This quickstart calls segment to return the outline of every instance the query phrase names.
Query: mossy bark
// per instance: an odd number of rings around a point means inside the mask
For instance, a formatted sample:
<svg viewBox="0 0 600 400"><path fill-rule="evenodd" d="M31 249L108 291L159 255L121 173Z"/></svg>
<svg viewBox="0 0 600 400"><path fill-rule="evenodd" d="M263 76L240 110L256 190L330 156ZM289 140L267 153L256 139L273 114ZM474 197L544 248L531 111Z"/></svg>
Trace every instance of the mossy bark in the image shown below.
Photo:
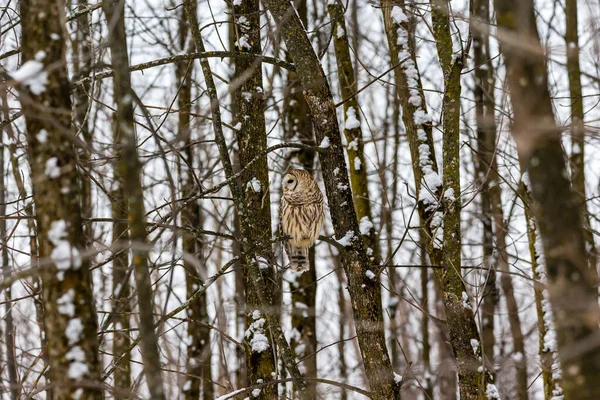
<svg viewBox="0 0 600 400"><path fill-rule="evenodd" d="M437 276L441 280L444 293L444 301L451 340L457 363L461 399L479 399L486 398L484 390L491 381L491 375L485 371L485 364L481 362L481 346L473 346L473 343L479 343L480 337L472 309L468 304L468 297L461 273L460 180L460 100L461 88L460 79L465 57L463 48L456 58L453 53L453 46L450 28L449 0L430 0L433 31L440 64L444 75L443 118L443 184L444 192L440 200L444 208L443 231L443 247L442 264L444 268ZM483 372L479 367L484 366Z"/></svg>
<svg viewBox="0 0 600 400"><path fill-rule="evenodd" d="M348 178L346 173L347 169L333 99L325 75L304 28L294 8L290 3L280 0L265 0L264 4L276 21L303 85L305 97L311 112L317 142L321 142L325 137L329 137L330 145L320 153L320 158L328 201L336 238L340 239L347 235L352 238L342 255L342 263L348 279L348 283L360 347L373 398L378 399L392 399L399 398L399 384L395 382L391 363L386 349L381 302L381 290L377 278L371 279L368 273L372 268L364 243L359 238L359 229Z"/></svg>
<svg viewBox="0 0 600 400"><path fill-rule="evenodd" d="M361 221L365 219L371 222L371 227L367 233L362 235L369 252L372 256L373 264L379 264L381 258L375 228L372 222L371 202L369 194L366 159L364 152L364 143L362 129L360 125L361 118L357 92L357 83L354 69L350 53L349 42L345 20L345 11L340 2L329 2L328 7L328 13L333 25L333 39L337 68L337 72L342 99L345 100L343 105L345 122L344 133L348 144L346 150L349 162L350 181L357 218Z"/></svg>
<svg viewBox="0 0 600 400"><path fill-rule="evenodd" d="M586 351L576 350L589 339L599 335L597 292L594 272L589 269L583 220L578 197L569 183L561 142L561 129L557 126L554 118L552 101L549 90L545 56L539 38L532 0L496 0L497 23L506 32L501 43L507 69L507 79L510 90L514 121L511 133L517 144L520 162L531 178L532 207L542 236L548 281L548 288L557 331L558 351L563 369L565 399L595 399L600 391L600 347L592 346ZM521 46L524 40L527 44L527 50Z"/></svg>
<svg viewBox="0 0 600 400"><path fill-rule="evenodd" d="M546 343L546 336L553 327L549 325L553 319L552 315L548 315L551 311L548 306L547 291L545 288L546 280L546 274L544 271L543 256L536 244L541 242L539 234L531 206L532 203L531 194L526 184L523 181L519 186L518 192L524 204L528 240L532 271L532 276L534 280L534 297L537 319L539 346L539 354L544 396L545 400L551 400L555 395L558 396L562 394L562 390L559 376L559 371L553 371L556 366L557 354L553 348L549 348Z"/></svg>
<svg viewBox="0 0 600 400"><path fill-rule="evenodd" d="M138 156L134 122L133 103L135 96L131 86L124 16L124 3L118 0L104 0L102 6L109 28L109 44L114 74L113 80L114 98L117 105L116 120L116 133L118 140L116 151L118 155L116 173L118 179L122 180L123 195L127 202L127 218L132 251L132 262L138 296L139 324L142 357L146 381L151 397L156 400L165 399L162 382L160 356L158 349L158 339L154 328L153 305L153 296L148 258L149 251L146 239L146 229L143 191L141 181L142 166Z"/></svg>
<svg viewBox="0 0 600 400"><path fill-rule="evenodd" d="M571 114L571 152L569 160L571 172L571 183L574 191L579 199L584 225L584 235L586 243L586 251L588 255L588 262L591 272L597 274L598 251L594 241L594 235L590 225L590 218L586 200L585 177L585 134L584 117L585 119L581 78L581 70L579 58L578 13L578 7L577 0L566 0L565 6L566 22L565 40L567 47L567 68L569 83Z"/></svg>
<svg viewBox="0 0 600 400"><path fill-rule="evenodd" d="M98 354L97 323L89 267L89 260L82 256L86 244L83 233L81 202L81 178L76 167L77 157L73 145L74 133L71 128L71 103L65 56L66 52L63 21L64 2L51 2L39 0L26 0L19 2L22 28L22 52L24 60L31 61L37 58L47 67L52 66L52 71L47 73L47 84L41 93L35 94L23 87L19 87L20 99L26 122L28 150L39 245L39 257L50 262L41 272L46 347L48 354L50 383L53 387L53 399L71 399L80 394L79 398L92 399L102 399L102 391L99 386L101 366ZM76 335L66 333L68 326L77 328ZM42 130L46 130L46 140L40 140L38 136ZM47 165L55 167L49 177L46 173ZM59 34L59 40L51 40L51 34Z"/></svg>
<svg viewBox="0 0 600 400"><path fill-rule="evenodd" d="M243 171L240 181L246 209L239 216L244 236L258 249L254 257L249 255L241 262L245 272L245 297L247 325L250 333L245 339L248 385L274 380L272 374L276 369L276 344L272 341L269 348L263 351L258 351L249 344L253 334L251 326L258 320L253 314L254 310L268 310L277 320L279 311L275 309L276 280L273 266L274 256L270 242L272 236L270 202L270 184L266 156ZM236 59L234 77L230 86L233 97L235 113L234 117L239 127L236 131L240 168L243 168L267 147L262 69L262 62L249 59ZM260 13L258 0L248 0L233 6L233 12L235 35L234 52L248 52L261 55ZM270 286L264 294L266 304L262 304L252 279L252 275L262 275L262 280ZM276 396L277 385L267 385L260 391L259 399L270 399ZM248 272L254 269L253 274Z"/></svg>

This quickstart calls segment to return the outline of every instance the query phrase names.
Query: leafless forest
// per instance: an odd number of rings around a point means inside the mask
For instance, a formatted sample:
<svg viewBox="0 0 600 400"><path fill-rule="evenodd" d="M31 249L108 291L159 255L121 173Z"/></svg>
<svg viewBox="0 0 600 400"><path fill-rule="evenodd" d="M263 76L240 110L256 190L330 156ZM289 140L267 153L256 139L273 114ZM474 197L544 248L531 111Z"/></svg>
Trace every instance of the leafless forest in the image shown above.
<svg viewBox="0 0 600 400"><path fill-rule="evenodd" d="M186 399L437 399L600 400L599 254L600 221L600 0L37 0L0 0L0 390L2 399ZM316 179L325 199L325 226L309 254L310 271L292 272L283 246L289 238L278 227L284 174L291 169L307 169Z"/></svg>

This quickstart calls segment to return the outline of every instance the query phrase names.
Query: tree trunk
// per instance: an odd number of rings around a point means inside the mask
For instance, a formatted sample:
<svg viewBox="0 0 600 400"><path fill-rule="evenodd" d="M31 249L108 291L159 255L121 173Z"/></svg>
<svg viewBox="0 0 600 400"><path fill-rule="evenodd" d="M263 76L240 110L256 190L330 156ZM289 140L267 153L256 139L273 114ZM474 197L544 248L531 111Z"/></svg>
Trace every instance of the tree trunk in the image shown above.
<svg viewBox="0 0 600 400"><path fill-rule="evenodd" d="M19 87L21 105L25 116L33 195L35 203L38 232L40 258L49 262L41 271L43 296L45 309L45 335L47 342L50 382L53 386L53 399L70 399L74 396L89 399L101 399L100 376L101 364L98 356L97 323L94 305L88 259L82 254L86 244L83 233L81 202L78 195L81 191L81 179L76 167L76 157L71 128L71 107L70 92L65 59L65 27L61 25L64 2L52 2L37 0L25 0L20 3L22 31L22 56L28 62L52 66L52 72L40 71L37 77L46 76L46 84L43 88L31 86L29 91L23 86ZM49 32L59 35L59 40L51 40Z"/></svg>
<svg viewBox="0 0 600 400"><path fill-rule="evenodd" d="M590 221L586 198L584 164L585 133L583 99L581 80L581 71L579 59L578 20L578 9L577 0L566 0L566 26L565 39L567 47L567 69L569 82L571 109L571 149L570 162L572 187L578 199L583 217L584 229L584 236L588 258L588 263L592 273L597 274L597 267L598 255L593 232L590 225ZM598 277L594 276L598 285Z"/></svg>
<svg viewBox="0 0 600 400"><path fill-rule="evenodd" d="M279 311L275 309L275 275L273 267L274 256L270 242L272 236L270 202L270 187L266 155L259 161L251 165L242 173L240 182L244 197L245 211L239 214L244 237L249 238L258 249L254 257L249 255L244 258L242 265L245 275L245 285L246 321L248 328L245 341L248 384L252 385L258 382L268 382L273 380L272 372L276 370L276 345L271 340L268 348L259 350L251 343L266 332L260 325L265 321L258 311L267 309L278 320ZM239 127L236 131L240 168L244 168L254 158L267 148L262 75L262 66L259 60L245 59L236 59L234 78L230 85L235 107L235 119ZM233 7L235 21L236 37L233 51L261 54L260 16L258 0L249 0ZM252 279L253 275L261 275L264 282L269 282L269 289L265 294L266 304L262 304ZM270 399L276 396L277 385L268 385L261 390L259 399ZM251 268L254 273L247 273Z"/></svg>
<svg viewBox="0 0 600 400"><path fill-rule="evenodd" d="M443 187L447 189L442 194L442 182L438 174L431 132L431 119L427 113L417 66L414 36L414 21L406 15L407 9L403 1L398 6L386 1L382 8L392 63L399 66L395 72L396 85L403 109L403 119L409 140L415 181L419 200L418 207L430 260L433 265L443 265L444 269L436 269L436 274L441 285L451 343L457 364L461 396L465 398L484 398L487 384L492 383L488 374L479 371L481 350L478 330L461 275L460 244L460 175L459 152L460 84L460 73L462 69L462 57L452 60L452 41L449 28L448 3L440 0L432 3L432 18L440 62L444 75L445 89L443 103L443 118L444 133L443 150L444 176ZM399 59L401 53L405 58Z"/></svg>
<svg viewBox="0 0 600 400"><path fill-rule="evenodd" d="M547 279L544 269L544 261L542 245L535 220L532 214L531 206L532 202L531 195L526 184L522 182L519 187L519 195L523 201L528 235L530 259L532 263L532 274L534 281L534 296L536 308L539 344L539 354L545 400L550 400L563 394L560 382L561 378L561 369L558 359L556 344L556 332L554 326L554 319L546 287Z"/></svg>
<svg viewBox="0 0 600 400"><path fill-rule="evenodd" d="M11 400L17 400L19 396L20 391L17 378L17 367L15 355L15 327L13 323L12 305L12 285L8 285L4 292L5 296L5 313L3 318L5 322L5 326L4 339L6 347L6 366L8 378L8 388ZM8 238L6 222L6 182L7 178L5 168L5 150L7 146L4 143L4 136L2 131L0 131L0 234L2 269L2 274L6 280L11 276L11 267L9 263L9 255ZM7 99L4 89L1 89L3 92L1 97L4 105Z"/></svg>
<svg viewBox="0 0 600 400"><path fill-rule="evenodd" d="M361 119L357 93L357 83L350 53L349 42L345 20L345 11L339 2L329 2L328 7L329 15L333 25L333 37L339 84L344 102L343 106L345 119L344 132L348 145L346 149L349 161L350 180L356 214L361 226L361 234L373 263L377 265L380 261L380 252L372 217L367 174L367 166L365 161L363 135L360 123Z"/></svg>
<svg viewBox="0 0 600 400"><path fill-rule="evenodd" d="M132 260L138 296L138 307L140 315L140 328L142 357L146 381L151 397L156 400L165 399L162 382L160 356L158 349L158 339L154 328L153 307L153 297L148 259L149 248L146 241L145 215L141 179L142 166L138 158L136 138L134 128L133 102L136 97L131 86L124 17L124 3L119 0L104 0L102 4L109 28L109 44L114 72L113 82L114 86L114 98L117 105L116 121L117 149L117 178L122 180L124 195L128 202L127 215L133 256Z"/></svg>
<svg viewBox="0 0 600 400"><path fill-rule="evenodd" d="M589 269L585 240L585 233L579 201L568 180L561 143L561 129L556 126L550 94L547 85L546 61L539 39L532 0L496 0L497 24L505 30L500 40L507 68L507 79L510 90L514 119L512 133L517 145L520 161L530 176L534 211L542 237L548 278L548 287L557 331L558 351L564 372L564 388L565 398L577 400L582 399L594 399L600 391L600 347L591 344L590 340L599 335L597 293L595 282L595 273Z"/></svg>
<svg viewBox="0 0 600 400"><path fill-rule="evenodd" d="M215 397L212 383L211 358L211 344L206 292L195 298L188 308L187 313L188 322L187 327L187 351L186 370L187 378L183 388L185 400L211 400ZM178 102L179 108L177 133L179 141L183 142L184 150L180 156L179 166L182 198L189 198L193 195L196 185L194 169L202 171L204 166L197 162L198 158L195 153L192 138L191 122L192 82L194 66L193 61L176 63L176 81L178 85ZM202 234L192 232L203 229L202 211L200 205L196 200L188 203L181 212L181 223L184 228L182 235L183 265L186 272L186 298L191 298L204 283L208 274L206 260L204 256L204 238ZM188 41L189 33L188 20L182 7L179 21L178 40L179 50L193 52L194 48L193 42Z"/></svg>
<svg viewBox="0 0 600 400"><path fill-rule="evenodd" d="M496 131L494 111L495 105L494 90L494 72L489 51L489 31L490 15L489 0L476 0L473 4L473 10L475 14L472 18L481 26L473 31L473 43L475 71L475 87L474 91L477 129L477 153L476 162L481 204L481 219L483 223L482 241L483 245L483 267L487 269L484 276L485 282L483 289L483 303L481 309L481 330L483 351L491 372L495 374L494 365L494 347L495 343L494 328L495 310L499 301L499 293L496 283L496 271L494 259L493 226L490 189L492 183L499 184L497 180L488 178L490 173L496 173L491 169L492 163L495 167L495 154L493 150L495 147Z"/></svg>
<svg viewBox="0 0 600 400"><path fill-rule="evenodd" d="M350 243L346 246L342 255L342 262L347 276L360 347L373 398L378 399L392 399L399 398L399 385L394 379L394 374L386 348L381 303L381 294L379 282L372 269L363 241L359 239L359 229L347 175L347 170L332 95L323 71L300 20L292 4L281 0L266 0L264 4L276 21L288 49L293 59L304 88L304 94L310 109L317 141L321 143L326 136L329 140L329 146L322 151L320 157L326 191L334 229L338 240L346 237Z"/></svg>
<svg viewBox="0 0 600 400"><path fill-rule="evenodd" d="M489 0L479 0L473 5L478 18L474 21L477 27L474 31L474 47L476 71L476 87L475 91L476 105L479 167L478 171L482 186L481 191L484 221L484 267L489 267L486 282L495 282L495 266L501 271L500 282L506 300L508 315L513 342L513 359L516 370L516 398L524 400L528 398L527 366L523 333L520 320L518 304L515 296L509 268L506 238L508 231L503 215L500 181L497 163L496 134L493 66L489 54ZM498 300L496 289L491 287L489 294L484 288L484 307L483 328L487 327L486 321L494 320L494 308ZM486 348L487 353L493 355L493 322L492 331L483 336L486 347L485 339L492 340L490 348ZM495 245L496 252L490 252L490 245ZM493 237L488 237L489 232L493 225ZM493 358L489 358L491 363L493 367ZM492 312L490 316L486 311Z"/></svg>

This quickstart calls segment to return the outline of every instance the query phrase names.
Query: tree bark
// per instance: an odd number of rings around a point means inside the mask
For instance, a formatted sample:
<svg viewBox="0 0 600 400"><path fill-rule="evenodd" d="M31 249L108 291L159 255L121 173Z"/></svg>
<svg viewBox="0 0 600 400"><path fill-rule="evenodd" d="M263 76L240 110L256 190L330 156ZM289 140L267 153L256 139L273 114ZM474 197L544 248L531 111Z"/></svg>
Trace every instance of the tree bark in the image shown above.
<svg viewBox="0 0 600 400"><path fill-rule="evenodd" d="M212 353L206 293L195 298L187 310L187 357L186 362L187 378L183 388L185 400L211 400L215 398L212 381L211 360ZM195 64L191 61L176 63L176 81L178 85L178 103L179 107L177 135L184 148L180 155L179 167L182 197L187 198L192 197L196 186L194 170L198 168L201 172L204 166L199 160L194 150L191 126L192 81ZM191 298L205 282L208 272L205 268L207 261L204 256L204 235L184 229L182 233L182 248L184 255L183 264L186 274L186 288L187 298ZM187 204L181 213L181 224L185 227L199 230L203 229L202 211L199 203L195 201ZM181 8L178 33L178 46L181 51L193 52L194 46L189 37L189 28L185 8Z"/></svg>
<svg viewBox="0 0 600 400"><path fill-rule="evenodd" d="M18 399L20 391L18 383L17 372L17 367L15 355L15 327L13 321L12 306L12 285L8 285L4 292L5 296L5 312L4 316L5 326L4 338L6 349L6 366L8 378L8 389L11 400ZM6 146L4 142L3 131L0 131L0 240L1 246L2 274L6 280L11 276L11 267L9 263L9 255L8 238L6 222L6 188L5 153ZM3 104L3 108L8 106L6 103L7 98L4 90L0 88L3 92L1 97Z"/></svg>
<svg viewBox="0 0 600 400"><path fill-rule="evenodd" d="M260 325L266 321L255 311L267 310L275 319L279 319L279 310L275 310L276 277L273 267L274 255L270 242L272 236L270 202L270 186L268 172L267 157L263 157L244 171L241 176L240 184L243 191L245 211L239 214L244 238L250 239L252 244L258 248L254 256L250 255L244 258L241 266L245 272L245 287L246 321L248 328L245 341L247 374L249 385L273 380L272 372L276 371L276 344L272 341L267 349L259 350L250 343L267 332ZM240 167L244 168L254 158L265 150L267 146L263 88L262 65L259 61L248 59L236 59L234 78L230 85L235 107L235 120L240 128L236 130ZM233 51L261 54L260 14L258 0L247 0L233 7L235 21L236 39ZM252 278L259 274L268 286L263 296L267 303L263 305ZM258 398L267 400L276 397L277 385L268 385L262 389Z"/></svg>
<svg viewBox="0 0 600 400"><path fill-rule="evenodd" d="M372 280L374 274L363 241L359 239L359 228L348 179L346 165L332 95L323 71L300 20L292 4L281 0L266 0L264 4L274 18L295 64L304 89L304 94L310 109L317 141L321 143L326 136L329 140L329 147L321 152L320 158L328 201L335 233L338 240L344 237L350 240L350 244L346 246L342 255L342 262L347 276L360 347L373 398L378 399L392 399L399 398L399 385L395 380L390 360L386 349L381 302L380 286L376 274Z"/></svg>
<svg viewBox="0 0 600 400"><path fill-rule="evenodd" d="M568 180L561 143L561 130L556 126L548 84L545 56L539 39L532 0L496 0L497 24L504 30L500 41L507 68L507 79L510 90L514 119L512 134L517 144L520 161L530 177L534 211L542 237L548 278L548 288L557 331L558 351L564 373L564 393L566 399L594 399L600 391L600 347L590 344L599 338L597 293L594 271L590 271L585 243L585 233L579 201Z"/></svg>
<svg viewBox="0 0 600 400"><path fill-rule="evenodd" d="M554 318L550 304L548 292L546 288L547 278L544 269L544 260L541 240L531 207L532 201L530 192L526 183L522 182L519 187L519 195L523 201L526 221L530 257L532 264L532 274L534 281L534 296L537 318L539 345L539 354L543 385L544 400L550 400L555 397L563 394L561 383L561 369L558 359L555 336Z"/></svg>
<svg viewBox="0 0 600 400"><path fill-rule="evenodd" d="M357 218L364 225L366 234L361 233L369 254L374 264L380 264L380 252L375 230L372 220L371 204L368 185L367 168L364 151L364 144L362 131L360 123L361 119L357 93L357 83L350 53L349 42L345 20L345 11L339 2L328 2L328 9L329 15L333 25L333 38L337 68L337 72L342 98L344 102L343 106L345 119L344 132L348 145L346 149L349 162L350 181Z"/></svg>
<svg viewBox="0 0 600 400"><path fill-rule="evenodd" d="M67 74L65 55L65 27L61 25L64 2L51 2L39 0L25 0L20 3L22 31L22 57L29 62L42 62L45 67L52 66L52 72L40 71L38 77L45 75L47 81L43 90L30 91L23 86L19 87L20 100L25 117L33 194L36 211L40 257L50 263L41 270L43 297L45 309L45 335L47 342L50 383L54 386L52 395L54 399L70 399L76 396L87 399L101 399L100 378L100 361L98 356L97 323L94 305L88 259L82 254L86 244L83 233L81 202L78 195L81 191L81 179L76 167L76 156L73 144L74 136L71 128L71 110L70 89ZM51 40L50 33L59 35L59 40Z"/></svg>
<svg viewBox="0 0 600 400"><path fill-rule="evenodd" d="M124 197L128 200L127 215L133 256L132 260L138 296L142 358L146 381L151 397L156 400L165 399L162 382L160 356L158 349L158 339L154 328L153 307L153 296L148 258L149 250L146 239L145 213L141 180L142 166L138 158L136 138L134 128L133 102L136 97L131 86L124 16L124 2L117 0L104 0L102 5L109 28L109 44L114 72L114 98L117 105L116 122L116 134L118 138L117 155L117 177L123 181Z"/></svg>
<svg viewBox="0 0 600 400"><path fill-rule="evenodd" d="M479 184L481 207L481 218L483 225L482 237L483 249L483 265L486 269L484 277L483 298L481 324L482 346L486 361L490 366L490 372L494 373L494 349L495 343L494 328L495 310L499 302L499 293L496 281L496 271L494 259L493 224L490 188L493 182L498 185L498 181L488 176L492 172L492 163L495 167L495 145L496 131L494 111L495 107L494 88L494 71L489 52L489 33L490 13L489 0L477 0L472 4L475 15L471 17L481 26L473 31L473 43L475 71L475 87L474 91L477 129L477 180Z"/></svg>
<svg viewBox="0 0 600 400"><path fill-rule="evenodd" d="M598 254L594 239L594 235L590 225L590 218L586 200L585 177L585 159L584 155L585 143L585 135L583 98L581 80L581 70L579 58L578 17L578 9L577 0L566 0L565 6L566 22L565 40L567 47L567 68L569 83L571 110L571 153L569 161L571 172L571 181L573 189L578 198L583 217L584 229L584 237L586 244L586 251L588 255L588 263L592 273L595 273L596 284L598 284L597 268Z"/></svg>

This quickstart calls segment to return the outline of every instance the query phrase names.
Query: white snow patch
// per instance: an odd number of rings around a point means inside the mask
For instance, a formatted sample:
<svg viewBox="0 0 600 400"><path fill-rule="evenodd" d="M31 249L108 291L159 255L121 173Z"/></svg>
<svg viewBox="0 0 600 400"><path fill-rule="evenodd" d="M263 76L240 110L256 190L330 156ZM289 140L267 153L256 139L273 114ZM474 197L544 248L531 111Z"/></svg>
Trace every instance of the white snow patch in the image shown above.
<svg viewBox="0 0 600 400"><path fill-rule="evenodd" d="M473 338L469 340L475 354L477 354L477 352L479 348L480 343L479 340ZM465 293L464 291L463 293Z"/></svg>
<svg viewBox="0 0 600 400"><path fill-rule="evenodd" d="M358 149L358 141L356 138L350 142L347 146L348 150L353 150L357 151Z"/></svg>
<svg viewBox="0 0 600 400"><path fill-rule="evenodd" d="M371 270L367 270L365 273L365 274L369 279L374 280L376 279L376 275Z"/></svg>
<svg viewBox="0 0 600 400"><path fill-rule="evenodd" d="M256 193L261 193L262 189L262 186L260 181L255 177L253 177L251 181L247 183L247 188L251 189Z"/></svg>
<svg viewBox="0 0 600 400"><path fill-rule="evenodd" d="M37 133L36 138L41 144L45 144L47 142L48 134L47 130L43 129L42 129Z"/></svg>
<svg viewBox="0 0 600 400"><path fill-rule="evenodd" d="M488 400L493 400L495 399L500 400L501 397L497 388L494 384L487 384L486 393Z"/></svg>
<svg viewBox="0 0 600 400"><path fill-rule="evenodd" d="M462 293L462 302L463 308L467 309L471 309L471 307L469 303L469 299L468 295L464 290Z"/></svg>
<svg viewBox="0 0 600 400"><path fill-rule="evenodd" d="M359 225L360 233L363 235L368 235L373 227L373 223L371 222L367 216L363 216L360 221Z"/></svg>
<svg viewBox="0 0 600 400"><path fill-rule="evenodd" d="M51 254L51 258L54 262L59 270L65 270L71 267L78 269L81 265L82 262L80 254L77 248L73 247L66 239L67 235L66 229L67 225L64 220L53 221L48 234L48 238L54 246L54 248Z"/></svg>
<svg viewBox="0 0 600 400"><path fill-rule="evenodd" d="M453 188L448 188L444 193L444 198L449 201L452 202L456 201L456 200Z"/></svg>
<svg viewBox="0 0 600 400"><path fill-rule="evenodd" d="M362 166L362 163L359 157L357 155L354 159L354 167L355 171L360 171Z"/></svg>
<svg viewBox="0 0 600 400"><path fill-rule="evenodd" d="M399 383L401 383L403 379L403 376L398 374L394 372L394 382Z"/></svg>
<svg viewBox="0 0 600 400"><path fill-rule="evenodd" d="M75 318L69 320L65 333L68 339L69 345L72 345L79 341L80 338L83 331L83 324L79 318Z"/></svg>
<svg viewBox="0 0 600 400"><path fill-rule="evenodd" d="M351 106L346 112L345 128L346 130L350 130L358 128L360 128L360 123L357 117L357 116L355 108Z"/></svg>
<svg viewBox="0 0 600 400"><path fill-rule="evenodd" d="M262 333L256 332L250 341L250 345L252 349L253 352L256 352L261 353L266 350L270 347L269 342L266 336Z"/></svg>
<svg viewBox="0 0 600 400"><path fill-rule="evenodd" d="M319 148L320 148L324 149L329 148L330 144L330 140L328 136L325 136L321 142L319 146Z"/></svg>
<svg viewBox="0 0 600 400"><path fill-rule="evenodd" d="M346 33L341 24L338 24L337 27L336 37L339 39L343 38L346 34Z"/></svg>
<svg viewBox="0 0 600 400"><path fill-rule="evenodd" d="M252 391L252 396L255 397L255 398L259 396L261 392L261 389L257 388Z"/></svg>
<svg viewBox="0 0 600 400"><path fill-rule="evenodd" d="M46 161L45 165L45 169L44 171L45 175L52 179L58 178L61 175L60 168L58 165L58 158L56 157L51 157Z"/></svg>
<svg viewBox="0 0 600 400"><path fill-rule="evenodd" d="M409 21L407 17L401 8L395 5L392 9L392 18L395 23L398 24Z"/></svg>
<svg viewBox="0 0 600 400"><path fill-rule="evenodd" d="M57 299L58 311L60 314L72 317L75 315L75 305L74 307L75 294L74 289L71 288L60 297Z"/></svg>
<svg viewBox="0 0 600 400"><path fill-rule="evenodd" d="M245 34L241 36L240 36L238 40L235 43L236 46L241 50L251 50L251 45L250 45L248 36Z"/></svg>
<svg viewBox="0 0 600 400"><path fill-rule="evenodd" d="M68 373L68 377L72 379L79 379L89 372L88 366L85 363L85 354L80 346L76 346L67 351L66 357L70 362Z"/></svg>
<svg viewBox="0 0 600 400"><path fill-rule="evenodd" d="M349 246L350 246L352 241L354 237L354 231L352 230L350 230L346 232L346 234L341 239L337 240L337 243L344 247Z"/></svg>
<svg viewBox="0 0 600 400"><path fill-rule="evenodd" d="M48 83L48 76L46 71L44 71L44 65L38 60L29 60L22 65L17 71L10 73L11 77L25 86L35 95L39 95L45 91Z"/></svg>

